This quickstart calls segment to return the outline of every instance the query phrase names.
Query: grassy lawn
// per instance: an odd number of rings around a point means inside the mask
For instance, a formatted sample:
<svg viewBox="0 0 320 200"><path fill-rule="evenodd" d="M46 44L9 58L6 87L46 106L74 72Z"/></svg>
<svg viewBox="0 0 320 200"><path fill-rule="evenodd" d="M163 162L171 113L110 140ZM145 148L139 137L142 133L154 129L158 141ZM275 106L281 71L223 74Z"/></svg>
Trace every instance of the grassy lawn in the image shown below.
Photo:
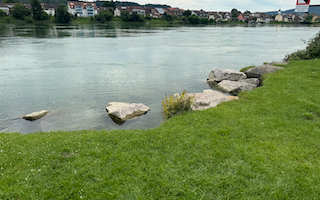
<svg viewBox="0 0 320 200"><path fill-rule="evenodd" d="M294 199L320 199L320 60L307 61L292 62L283 70L265 77L264 86L253 91L242 93L239 101L226 102L215 108L175 117L165 122L159 127L151 130L109 131L87 131L40 133L24 135L13 133L0 133L0 199L201 199Z"/></svg>

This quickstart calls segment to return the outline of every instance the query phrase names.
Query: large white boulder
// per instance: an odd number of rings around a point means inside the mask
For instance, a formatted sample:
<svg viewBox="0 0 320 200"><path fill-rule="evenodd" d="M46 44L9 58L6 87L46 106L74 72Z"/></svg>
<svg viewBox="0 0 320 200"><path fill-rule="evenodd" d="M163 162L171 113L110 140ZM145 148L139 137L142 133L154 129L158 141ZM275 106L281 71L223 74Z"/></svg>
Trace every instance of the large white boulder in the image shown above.
<svg viewBox="0 0 320 200"><path fill-rule="evenodd" d="M273 73L277 71L277 70L284 69L284 67L275 66L271 65L261 65L263 66L259 66L251 68L250 68L244 71L244 72L247 76L249 78L259 78L263 75L267 73Z"/></svg>
<svg viewBox="0 0 320 200"><path fill-rule="evenodd" d="M30 120L28 121L33 121L39 119L43 117L51 111L43 110L42 111L36 112L30 113L32 114L28 114L24 116L23 115L23 119Z"/></svg>
<svg viewBox="0 0 320 200"><path fill-rule="evenodd" d="M224 80L217 85L217 86L221 91L229 93L233 95L238 95L240 92L252 90L258 87L256 86L258 85L251 84L247 82L243 81L234 81Z"/></svg>
<svg viewBox="0 0 320 200"><path fill-rule="evenodd" d="M194 96L195 101L194 105L192 109L195 110L204 110L215 107L219 104L223 102L230 101L231 99L226 95L220 92L211 90L205 90L201 93L189 93L186 95L190 96Z"/></svg>
<svg viewBox="0 0 320 200"><path fill-rule="evenodd" d="M110 116L112 116L118 118L118 120L123 121L136 117L136 116L140 116L147 113L150 109L149 107L141 103L130 103L116 102L112 102L107 105L106 110Z"/></svg>
<svg viewBox="0 0 320 200"><path fill-rule="evenodd" d="M239 81L247 78L246 74L237 70L233 69L221 69L219 68L212 70L207 79L208 82L216 81L214 82L220 82L224 80L237 81Z"/></svg>

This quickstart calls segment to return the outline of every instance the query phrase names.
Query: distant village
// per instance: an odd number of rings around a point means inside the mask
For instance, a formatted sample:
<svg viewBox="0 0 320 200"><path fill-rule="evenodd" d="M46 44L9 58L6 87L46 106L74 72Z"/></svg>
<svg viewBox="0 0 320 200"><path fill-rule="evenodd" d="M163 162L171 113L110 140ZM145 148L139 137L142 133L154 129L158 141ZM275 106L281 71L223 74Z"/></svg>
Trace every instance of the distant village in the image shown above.
<svg viewBox="0 0 320 200"><path fill-rule="evenodd" d="M105 7L99 6L94 2L73 1L68 1L67 4L69 14L75 15L79 17L93 17L99 14L99 12L106 10L113 12L114 17L121 17L121 15L124 11L128 11L130 15L134 12L144 17L160 18L167 14L181 18L186 10L179 8L175 8L167 7L169 8L154 7L132 6ZM281 22L303 22L309 14L303 13L299 14L295 13L282 13L280 9L277 14L273 15L269 15L265 13L252 13L248 11L243 13L239 12L237 18L237 20L241 22L254 23L260 23ZM213 20L217 22L227 22L234 19L233 13L231 12L214 11L196 10L190 10L192 15L194 15L200 18L205 18L209 20ZM50 16L54 16L59 5L60 4L50 4L42 3L41 5L44 11ZM15 3L4 3L0 5L0 10L4 11L8 15L10 15L12 10ZM312 22L317 22L319 17L313 13L312 18ZM31 4L24 4L25 8L31 9Z"/></svg>

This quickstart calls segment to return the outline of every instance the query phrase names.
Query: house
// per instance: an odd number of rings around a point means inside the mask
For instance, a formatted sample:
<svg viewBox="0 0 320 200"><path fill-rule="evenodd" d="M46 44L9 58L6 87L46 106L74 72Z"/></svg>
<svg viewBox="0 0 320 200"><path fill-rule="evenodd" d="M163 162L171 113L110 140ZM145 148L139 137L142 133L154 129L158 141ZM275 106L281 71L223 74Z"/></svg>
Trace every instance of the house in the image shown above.
<svg viewBox="0 0 320 200"><path fill-rule="evenodd" d="M77 14L77 16L82 17L92 17L98 14L98 9L97 5L93 2L82 2L72 1L68 1L68 12L73 15Z"/></svg>
<svg viewBox="0 0 320 200"><path fill-rule="evenodd" d="M114 17L121 17L121 12L123 11L121 7L116 7L114 11Z"/></svg>
<svg viewBox="0 0 320 200"><path fill-rule="evenodd" d="M209 15L206 11L202 10L198 11L194 10L196 11L192 11L192 14L194 14L200 18L207 18L208 20L209 16Z"/></svg>
<svg viewBox="0 0 320 200"><path fill-rule="evenodd" d="M184 11L178 8L168 8L166 9L167 13L168 13L172 15L177 16L180 18L184 15L183 14Z"/></svg>
<svg viewBox="0 0 320 200"><path fill-rule="evenodd" d="M221 20L222 22L223 18L222 16L217 13L219 12L208 12L208 19L211 20L211 19L216 21Z"/></svg>
<svg viewBox="0 0 320 200"><path fill-rule="evenodd" d="M313 14L312 15L313 17L311 21L312 23L317 22L319 21L319 17L317 15Z"/></svg>
<svg viewBox="0 0 320 200"><path fill-rule="evenodd" d="M59 4L44 4L43 6L43 10L50 16L54 16L59 6Z"/></svg>
<svg viewBox="0 0 320 200"><path fill-rule="evenodd" d="M4 4L0 4L0 10L1 10L7 14L8 16L10 13L10 11L8 10L10 10L8 6Z"/></svg>
<svg viewBox="0 0 320 200"><path fill-rule="evenodd" d="M241 22L245 22L245 20L244 16L240 13L238 17L238 20Z"/></svg>
<svg viewBox="0 0 320 200"><path fill-rule="evenodd" d="M165 11L163 8L155 8L157 12L158 12L160 16L164 15Z"/></svg>

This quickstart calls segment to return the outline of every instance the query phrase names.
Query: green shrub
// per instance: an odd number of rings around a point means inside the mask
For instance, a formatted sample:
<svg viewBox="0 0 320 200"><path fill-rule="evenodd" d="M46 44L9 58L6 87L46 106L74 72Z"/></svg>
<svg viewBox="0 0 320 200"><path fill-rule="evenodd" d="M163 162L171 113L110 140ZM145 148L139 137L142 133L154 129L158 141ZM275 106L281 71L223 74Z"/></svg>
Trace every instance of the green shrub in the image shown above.
<svg viewBox="0 0 320 200"><path fill-rule="evenodd" d="M308 46L304 50L300 50L291 54L286 55L284 60L287 61L307 60L313 59L320 58L320 31L315 37L308 42Z"/></svg>
<svg viewBox="0 0 320 200"><path fill-rule="evenodd" d="M184 90L180 96L180 94L174 95L169 95L169 97L166 93L164 100L162 97L162 113L163 119L168 119L176 115L182 114L184 112L191 112L192 110L192 106L193 106L195 101L194 96L191 96L187 95L186 91Z"/></svg>
<svg viewBox="0 0 320 200"><path fill-rule="evenodd" d="M25 19L27 23L33 23L34 21L33 17L31 16L26 16Z"/></svg>

